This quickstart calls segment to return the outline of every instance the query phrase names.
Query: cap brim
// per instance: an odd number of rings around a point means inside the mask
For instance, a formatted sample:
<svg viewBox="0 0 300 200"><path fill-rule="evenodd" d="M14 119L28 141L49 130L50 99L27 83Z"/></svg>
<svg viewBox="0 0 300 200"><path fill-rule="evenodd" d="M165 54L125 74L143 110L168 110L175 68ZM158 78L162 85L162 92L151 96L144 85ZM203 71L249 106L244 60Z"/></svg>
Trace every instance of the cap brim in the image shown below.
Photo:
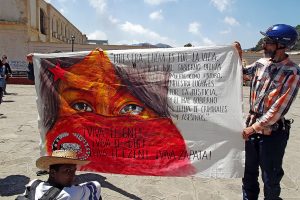
<svg viewBox="0 0 300 200"><path fill-rule="evenodd" d="M266 33L261 31L259 32L266 37L268 37Z"/></svg>
<svg viewBox="0 0 300 200"><path fill-rule="evenodd" d="M85 165L89 163L90 161L74 159L60 157L44 156L37 159L36 164L36 166L40 169L44 170L48 170L50 165L61 164L70 164L81 165Z"/></svg>

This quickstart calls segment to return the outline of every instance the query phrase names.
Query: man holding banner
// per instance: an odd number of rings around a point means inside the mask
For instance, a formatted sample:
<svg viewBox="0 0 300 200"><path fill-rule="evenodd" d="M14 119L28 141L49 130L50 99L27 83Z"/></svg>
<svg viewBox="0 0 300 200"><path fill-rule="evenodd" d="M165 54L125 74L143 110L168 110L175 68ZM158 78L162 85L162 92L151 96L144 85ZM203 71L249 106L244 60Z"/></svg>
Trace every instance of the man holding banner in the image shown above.
<svg viewBox="0 0 300 200"><path fill-rule="evenodd" d="M259 191L259 185L258 181L259 171L259 166L261 167L262 175L262 179L264 183L264 193L265 199L271 200L280 199L280 181L284 174L282 167L283 158L289 135L290 128L292 121L284 118L297 94L300 84L300 68L295 63L291 61L285 51L294 46L298 38L298 34L294 27L283 24L277 24L268 28L266 32L261 32L265 37L263 41L263 46L265 57L260 59L243 69L243 75L251 77L250 102L250 108L249 115L246 121L246 127L243 131L243 137L246 141L245 146L246 154L245 169L243 181L243 200L254 200L258 199ZM234 43L240 53L241 51L240 44Z"/></svg>

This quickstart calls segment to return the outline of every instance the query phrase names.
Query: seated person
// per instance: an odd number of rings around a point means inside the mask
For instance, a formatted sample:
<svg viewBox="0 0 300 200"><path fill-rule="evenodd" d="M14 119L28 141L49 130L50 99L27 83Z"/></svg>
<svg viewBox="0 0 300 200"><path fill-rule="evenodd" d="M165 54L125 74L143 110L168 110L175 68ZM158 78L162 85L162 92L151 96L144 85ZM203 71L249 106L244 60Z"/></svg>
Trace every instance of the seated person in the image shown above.
<svg viewBox="0 0 300 200"><path fill-rule="evenodd" d="M49 177L46 182L35 179L26 185L26 190L24 194L16 198L18 199L29 199L33 200L42 199L48 199L67 200L71 199L74 200L97 199L101 199L100 193L101 189L100 183L96 181L87 182L77 185L73 185L73 181L75 176L76 169L78 165L86 165L90 161L78 160L76 152L67 150L57 150L52 152L52 156L43 156L39 158L36 162L37 167L43 170L49 170Z"/></svg>

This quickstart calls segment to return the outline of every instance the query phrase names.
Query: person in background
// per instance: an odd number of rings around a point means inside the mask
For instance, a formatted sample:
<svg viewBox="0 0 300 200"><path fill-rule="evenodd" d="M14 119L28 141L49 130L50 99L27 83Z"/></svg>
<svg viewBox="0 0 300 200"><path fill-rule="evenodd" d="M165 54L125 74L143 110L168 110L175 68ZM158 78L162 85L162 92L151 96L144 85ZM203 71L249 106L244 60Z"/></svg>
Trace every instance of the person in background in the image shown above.
<svg viewBox="0 0 300 200"><path fill-rule="evenodd" d="M8 56L4 55L2 57L2 62L5 67L5 76L4 89L4 93L5 95L8 94L6 90L6 85L8 80L12 75L12 71L7 59L7 57Z"/></svg>
<svg viewBox="0 0 300 200"><path fill-rule="evenodd" d="M0 104L2 103L2 99L4 91L5 79L5 67L0 59ZM1 113L0 115L2 115Z"/></svg>
<svg viewBox="0 0 300 200"><path fill-rule="evenodd" d="M27 72L27 76L29 80L34 81L35 77L34 75L33 60L33 54L29 53L31 54L29 54L26 56L28 63L28 67L27 65L28 70Z"/></svg>
<svg viewBox="0 0 300 200"><path fill-rule="evenodd" d="M26 189L24 194L18 196L17 200L27 199L34 200L43 199L47 199L66 200L70 199L91 200L89 199L96 200L101 199L101 187L99 182L93 181L82 183L78 185L74 185L73 182L75 178L75 173L78 165L84 165L90 162L89 161L83 160L79 160L75 151L65 150L57 150L53 151L51 156L43 156L36 160L36 166L43 170L49 170L49 177L47 181L43 181L35 179L31 181L26 185Z"/></svg>
<svg viewBox="0 0 300 200"><path fill-rule="evenodd" d="M248 117L246 121L246 127L243 131L242 135L245 140L245 149L246 155L244 176L242 180L243 184L243 200L257 200L260 191L258 179L260 166L264 185L264 196L266 200L276 200L281 199L280 196L281 189L280 182L284 174L282 164L286 146L289 138L289 133L292 121L284 118L290 107L297 95L300 84L300 69L298 65L291 61L286 51L294 46L298 38L298 34L294 27L284 24L276 24L267 29L266 32L260 32L264 36L263 41L264 58L258 60L252 64L243 68L243 75L251 78L250 91L250 109ZM240 53L241 48L238 42L233 43Z"/></svg>

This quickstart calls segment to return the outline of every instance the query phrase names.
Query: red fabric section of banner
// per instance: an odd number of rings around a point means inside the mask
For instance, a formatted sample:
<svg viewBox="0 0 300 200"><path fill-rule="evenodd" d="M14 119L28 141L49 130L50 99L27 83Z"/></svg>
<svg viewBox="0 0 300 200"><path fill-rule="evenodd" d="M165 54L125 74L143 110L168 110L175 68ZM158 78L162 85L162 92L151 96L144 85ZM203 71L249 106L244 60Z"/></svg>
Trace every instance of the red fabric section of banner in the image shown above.
<svg viewBox="0 0 300 200"><path fill-rule="evenodd" d="M109 173L141 175L166 176L185 176L194 174L196 170L191 164L189 159L183 156L187 154L186 146L183 138L170 118L142 119L129 116L109 117L87 112L81 113L59 118L52 129L46 135L47 154L51 154L52 150L61 149L69 149L77 151L78 155L81 159L91 160L90 164L81 167L81 170L95 171Z"/></svg>

